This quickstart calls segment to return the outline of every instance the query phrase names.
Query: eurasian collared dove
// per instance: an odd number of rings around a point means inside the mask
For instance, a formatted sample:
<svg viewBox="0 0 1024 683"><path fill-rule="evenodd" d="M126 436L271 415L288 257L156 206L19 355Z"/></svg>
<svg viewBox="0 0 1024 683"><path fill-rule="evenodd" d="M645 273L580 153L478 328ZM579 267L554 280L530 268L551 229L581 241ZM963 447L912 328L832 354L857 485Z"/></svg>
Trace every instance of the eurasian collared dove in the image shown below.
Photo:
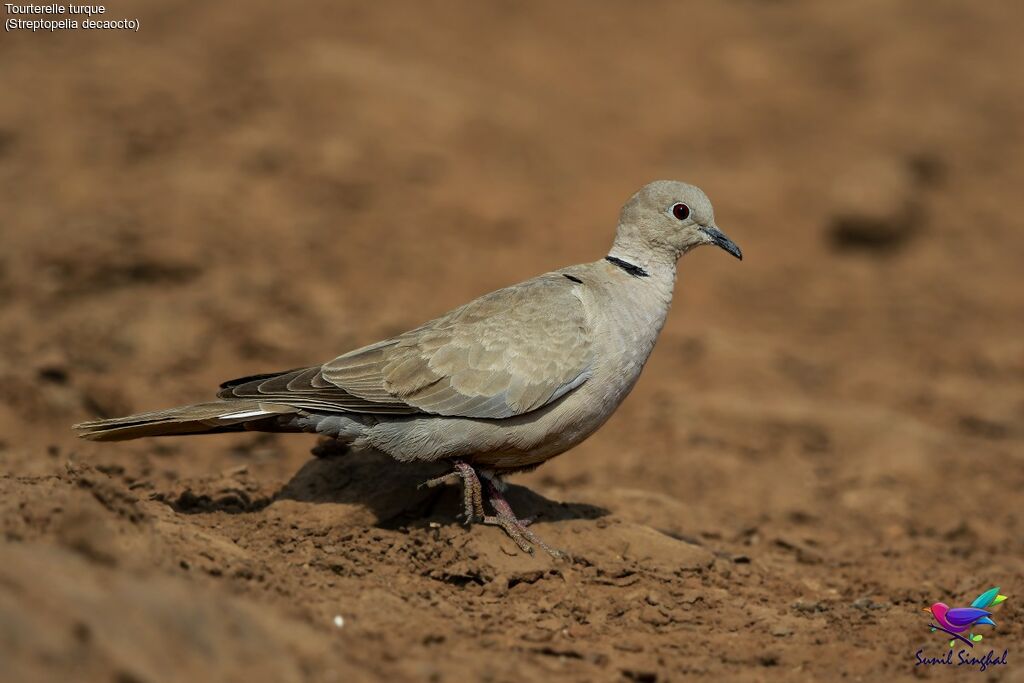
<svg viewBox="0 0 1024 683"><path fill-rule="evenodd" d="M623 207L610 254L595 262L566 267L483 296L401 335L346 353L322 365L237 379L222 383L218 401L74 425L83 438L100 441L155 436L247 431L312 432L330 436L351 447L378 449L401 461L450 461L454 471L427 484L462 480L466 520L500 525L524 551L532 552L531 542L557 555L515 516L502 494L504 474L532 468L582 442L605 422L634 386L664 323L672 299L678 257L699 245L713 244L742 259L740 249L716 227L711 202L698 187L674 181L655 181L640 189ZM484 514L481 475L495 515Z"/></svg>

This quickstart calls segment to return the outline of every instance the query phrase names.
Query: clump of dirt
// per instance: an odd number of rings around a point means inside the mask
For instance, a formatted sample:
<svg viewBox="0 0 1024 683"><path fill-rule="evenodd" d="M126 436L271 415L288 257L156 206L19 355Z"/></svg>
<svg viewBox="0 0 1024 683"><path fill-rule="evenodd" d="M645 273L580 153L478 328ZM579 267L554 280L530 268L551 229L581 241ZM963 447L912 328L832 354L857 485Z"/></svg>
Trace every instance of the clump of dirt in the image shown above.
<svg viewBox="0 0 1024 683"><path fill-rule="evenodd" d="M988 669L987 679L1010 678L1021 639L1022 521L1017 502L1024 480L1024 288L1020 287L1023 142L1017 133L1024 81L1013 69L1023 50L1011 4L787 3L624 4L562 3L307 4L287 7L258 0L238 9L215 3L133 5L144 22L139 37L98 33L6 34L0 80L0 504L0 680L195 681L483 680L888 679L941 673L914 663L949 651L920 610L936 601L962 605L996 584L1008 595L976 652L1009 648L1009 666ZM78 442L68 427L76 421L208 399L226 378L307 365L411 327L491 289L606 253L620 204L639 186L659 176L697 182L715 201L717 223L745 250L742 264L709 249L685 256L669 320L638 388L597 436L532 473L513 478L510 501L567 560L523 554L494 527L460 525L457 490L416 488L441 470L319 445L307 436L246 434L102 444Z"/></svg>

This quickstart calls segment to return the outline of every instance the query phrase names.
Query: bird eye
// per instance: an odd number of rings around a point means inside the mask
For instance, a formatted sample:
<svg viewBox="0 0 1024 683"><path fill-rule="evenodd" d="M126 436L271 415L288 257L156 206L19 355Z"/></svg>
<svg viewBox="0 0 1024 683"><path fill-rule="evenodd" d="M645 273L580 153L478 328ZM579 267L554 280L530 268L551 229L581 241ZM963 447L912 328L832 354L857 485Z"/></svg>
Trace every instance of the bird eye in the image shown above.
<svg viewBox="0 0 1024 683"><path fill-rule="evenodd" d="M676 203L671 208L672 213L675 218L681 221L686 220L690 214L690 209L685 203Z"/></svg>

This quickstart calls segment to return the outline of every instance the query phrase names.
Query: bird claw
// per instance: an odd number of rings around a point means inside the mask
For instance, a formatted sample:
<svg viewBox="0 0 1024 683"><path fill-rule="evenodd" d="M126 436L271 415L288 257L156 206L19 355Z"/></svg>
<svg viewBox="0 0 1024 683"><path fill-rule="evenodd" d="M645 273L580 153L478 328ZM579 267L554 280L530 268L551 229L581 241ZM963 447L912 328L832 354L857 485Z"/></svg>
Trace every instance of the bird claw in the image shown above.
<svg viewBox="0 0 1024 683"><path fill-rule="evenodd" d="M420 484L420 488L425 487L432 488L442 484L449 484L461 481L463 485L463 496L464 510L461 514L465 519L464 524L468 525L477 520L482 520L485 515L482 498L482 487L479 479L474 469L469 465L461 461L454 461L455 470L446 474L426 481Z"/></svg>
<svg viewBox="0 0 1024 683"><path fill-rule="evenodd" d="M497 476L488 472L484 472L484 477L488 485L490 502L495 511L496 515L484 517L484 523L499 526L508 534L521 550L533 555L534 551L533 545L539 546L556 560L565 557L564 553L549 546L532 531L528 528L533 519L521 519L516 517L511 507L501 492L500 484L504 484Z"/></svg>
<svg viewBox="0 0 1024 683"><path fill-rule="evenodd" d="M460 479L459 475L455 472L449 472L449 473L421 482L417 487L418 489L427 488L433 488L442 485L457 483Z"/></svg>
<svg viewBox="0 0 1024 683"><path fill-rule="evenodd" d="M533 522L532 518L517 518L502 493L508 486L498 475L488 470L481 470L479 476L473 466L461 461L454 461L454 471L421 483L419 487L432 487L461 481L463 485L463 498L464 510L456 517L464 519L465 526L477 521L487 524L501 527L523 552L534 554L534 545L538 546L556 559L566 557L564 553L549 546L528 528ZM495 511L495 515L486 515L483 504L481 476L488 486L488 499Z"/></svg>
<svg viewBox="0 0 1024 683"><path fill-rule="evenodd" d="M565 553L548 545L527 527L526 520L517 519L513 516L507 516L500 514L485 517L482 523L490 525L500 526L522 551L534 556L535 552L533 545L537 545L555 559L565 558Z"/></svg>

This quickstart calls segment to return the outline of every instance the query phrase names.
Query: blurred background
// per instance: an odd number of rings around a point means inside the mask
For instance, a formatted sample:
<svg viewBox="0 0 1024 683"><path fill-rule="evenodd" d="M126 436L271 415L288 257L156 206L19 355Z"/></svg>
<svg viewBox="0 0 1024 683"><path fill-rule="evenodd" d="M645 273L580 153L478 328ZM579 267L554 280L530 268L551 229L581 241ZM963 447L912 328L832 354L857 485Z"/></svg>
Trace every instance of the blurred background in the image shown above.
<svg viewBox="0 0 1024 683"><path fill-rule="evenodd" d="M8 32L0 42L0 505L6 555L0 580L0 678L14 680L78 673L97 680L176 680L166 675L286 680L550 676L666 681L684 675L763 677L911 674L914 650L931 643L919 607L966 598L1000 582L1012 593L994 641L1011 643L1021 581L1024 414L1024 235L1020 223L1024 177L1024 6L1014 3L770 0L715 2L434 2L115 2L106 17L139 17L140 32ZM205 400L227 378L306 365L404 330L492 289L607 253L620 206L640 185L660 177L698 183L713 200L719 225L744 249L742 264L710 248L684 258L669 320L639 386L606 427L585 444L517 481L553 501L585 502L609 513L581 526L620 525L626 548L647 528L707 551L710 561L688 574L648 572L643 552L622 572L595 560L526 575L470 567L438 576L432 551L465 538L504 549L496 530L453 527L454 496L431 509L442 527L387 528L344 516L337 501L282 504L275 493L306 465L311 438L256 435L101 445L76 442L73 422ZM602 535L581 531L574 549L584 554ZM340 603L352 617L343 630L331 624Z"/></svg>

